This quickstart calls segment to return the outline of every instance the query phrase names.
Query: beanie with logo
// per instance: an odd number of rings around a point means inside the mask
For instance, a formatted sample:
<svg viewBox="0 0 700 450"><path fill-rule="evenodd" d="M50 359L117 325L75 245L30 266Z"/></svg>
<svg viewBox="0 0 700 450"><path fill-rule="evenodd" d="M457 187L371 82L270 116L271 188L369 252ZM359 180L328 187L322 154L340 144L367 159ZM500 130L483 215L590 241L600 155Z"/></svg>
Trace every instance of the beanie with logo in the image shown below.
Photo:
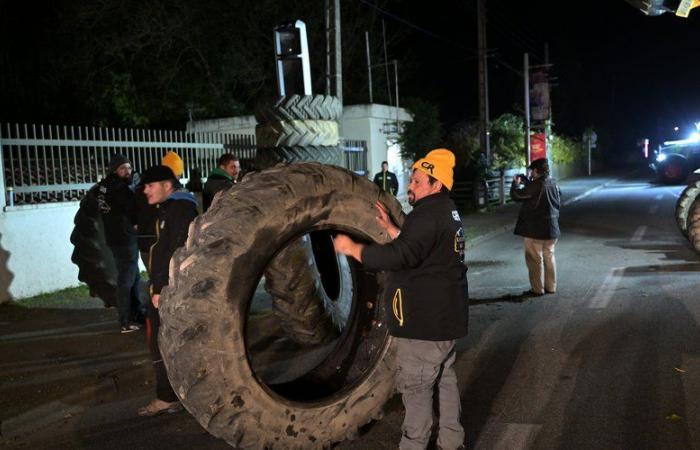
<svg viewBox="0 0 700 450"><path fill-rule="evenodd" d="M450 150L442 148L430 151L425 157L415 162L412 168L423 172L431 176L439 181L450 191L453 185L453 169L455 166L455 156Z"/></svg>

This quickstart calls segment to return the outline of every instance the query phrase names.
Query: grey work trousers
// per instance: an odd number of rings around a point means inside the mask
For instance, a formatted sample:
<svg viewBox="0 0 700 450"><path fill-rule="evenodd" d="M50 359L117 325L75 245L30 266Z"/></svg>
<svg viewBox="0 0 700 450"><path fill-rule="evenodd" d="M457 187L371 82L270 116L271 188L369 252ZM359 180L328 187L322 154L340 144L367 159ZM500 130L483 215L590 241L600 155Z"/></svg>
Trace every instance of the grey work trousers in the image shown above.
<svg viewBox="0 0 700 450"><path fill-rule="evenodd" d="M402 450L426 449L430 436L433 422L433 397L436 384L439 392L439 421L438 446L445 450L452 450L464 445L464 430L460 422L461 402L458 390L457 379L453 366L456 354L454 340L444 341L430 341L400 338L394 338L397 340L398 388L401 393L406 412L402 428L402 438L398 447Z"/></svg>

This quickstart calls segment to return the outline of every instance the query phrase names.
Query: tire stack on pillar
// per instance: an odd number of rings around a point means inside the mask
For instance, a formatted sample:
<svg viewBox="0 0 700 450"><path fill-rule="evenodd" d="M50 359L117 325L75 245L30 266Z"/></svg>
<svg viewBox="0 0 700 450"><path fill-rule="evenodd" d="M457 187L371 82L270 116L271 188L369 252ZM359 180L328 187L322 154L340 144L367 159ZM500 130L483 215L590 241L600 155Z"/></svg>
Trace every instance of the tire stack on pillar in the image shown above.
<svg viewBox="0 0 700 450"><path fill-rule="evenodd" d="M353 299L352 277L347 259L343 256L337 256L339 293L337 298L331 299L324 289L316 259L313 254L311 236L305 234L301 239L289 245L271 261L265 272L265 288L273 298L272 308L287 336L300 344L310 346L320 345L336 337L344 325ZM257 169L266 169L276 165L300 162L319 162L327 165L344 166L344 152L339 146L338 121L342 113L342 105L337 97L322 95L292 95L282 97L271 106L265 106L256 110Z"/></svg>
<svg viewBox="0 0 700 450"><path fill-rule="evenodd" d="M686 187L680 196L676 204L675 216L679 228L681 232L692 244L696 251L700 253L700 181L694 181Z"/></svg>

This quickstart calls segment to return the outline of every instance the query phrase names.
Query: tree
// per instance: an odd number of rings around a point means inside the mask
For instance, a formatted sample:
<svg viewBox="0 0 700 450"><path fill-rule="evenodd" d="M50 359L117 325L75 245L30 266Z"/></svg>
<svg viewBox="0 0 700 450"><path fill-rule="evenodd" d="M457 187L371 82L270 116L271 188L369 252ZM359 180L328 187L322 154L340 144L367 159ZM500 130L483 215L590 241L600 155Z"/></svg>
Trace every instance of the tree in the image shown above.
<svg viewBox="0 0 700 450"><path fill-rule="evenodd" d="M402 106L407 110L412 117L413 121L404 123L400 134L399 141L401 148L402 157L414 161L424 156L429 151L439 146L441 142L441 125L437 107L430 102L417 98L408 98Z"/></svg>
<svg viewBox="0 0 700 450"><path fill-rule="evenodd" d="M525 166L526 154L524 141L525 135L523 119L519 116L512 114L504 114L491 122L490 133L492 156L492 168L499 170L503 170L512 167L521 167Z"/></svg>

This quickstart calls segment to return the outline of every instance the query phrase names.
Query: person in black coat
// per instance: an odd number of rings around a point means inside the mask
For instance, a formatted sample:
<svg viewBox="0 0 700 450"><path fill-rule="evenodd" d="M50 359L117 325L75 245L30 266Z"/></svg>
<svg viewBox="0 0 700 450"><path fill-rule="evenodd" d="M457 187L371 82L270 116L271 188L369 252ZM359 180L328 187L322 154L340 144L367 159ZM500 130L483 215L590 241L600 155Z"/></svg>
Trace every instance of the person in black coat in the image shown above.
<svg viewBox="0 0 700 450"><path fill-rule="evenodd" d="M173 172L169 167L161 165L148 169L143 176L144 194L149 204L157 207L156 219L154 225L155 242L150 248L147 265L150 282L151 303L148 309L148 336L156 377L156 398L137 412L142 416L150 416L166 412L174 412L180 409L179 402L169 383L157 342L160 320L158 312L161 290L168 285L170 260L176 249L184 245L188 236L189 224L197 215L197 204L191 193L181 190L181 186Z"/></svg>
<svg viewBox="0 0 700 450"><path fill-rule="evenodd" d="M395 196L396 196L399 188L398 180L395 174L388 170L388 161L383 161L381 165L383 171L376 173L373 182L378 186L384 191L388 192Z"/></svg>
<svg viewBox="0 0 700 450"><path fill-rule="evenodd" d="M456 449L464 446L464 431L460 421L461 403L453 364L455 360L455 340L467 334L468 308L464 234L461 219L448 193L453 184L454 155L447 149L435 149L414 164L407 197L413 208L400 230L390 219L383 205L377 203L378 220L393 240L387 244L363 245L342 234L336 237L334 243L336 251L352 257L369 269L388 271L384 302L389 332L397 341L397 386L402 395L406 411L399 449L426 449L431 432L433 419L433 397L435 384L439 391L439 422L438 447L446 449Z"/></svg>
<svg viewBox="0 0 700 450"><path fill-rule="evenodd" d="M203 211L206 212L209 208L216 194L217 193L232 186L238 182L238 176L240 172L240 162L238 158L231 154L227 153L221 156L218 161L218 167L212 170L208 177L203 190Z"/></svg>
<svg viewBox="0 0 700 450"><path fill-rule="evenodd" d="M108 175L98 183L98 198L104 226L106 243L114 258L117 271L117 306L120 325L122 333L129 333L140 329L138 322L142 322L145 311L139 293L139 283L138 254L135 229L132 224L134 212L134 193L132 189L132 168L130 162L125 156L117 154L111 158L108 169Z"/></svg>
<svg viewBox="0 0 700 450"><path fill-rule="evenodd" d="M554 253L556 242L560 236L559 215L561 200L560 190L556 183L550 176L549 164L546 158L534 160L528 168L532 171L532 180L522 176L515 176L509 193L514 201L522 202L514 233L524 237L525 257L531 289L525 292L522 295L540 296L546 293L555 293L557 288L556 265Z"/></svg>

